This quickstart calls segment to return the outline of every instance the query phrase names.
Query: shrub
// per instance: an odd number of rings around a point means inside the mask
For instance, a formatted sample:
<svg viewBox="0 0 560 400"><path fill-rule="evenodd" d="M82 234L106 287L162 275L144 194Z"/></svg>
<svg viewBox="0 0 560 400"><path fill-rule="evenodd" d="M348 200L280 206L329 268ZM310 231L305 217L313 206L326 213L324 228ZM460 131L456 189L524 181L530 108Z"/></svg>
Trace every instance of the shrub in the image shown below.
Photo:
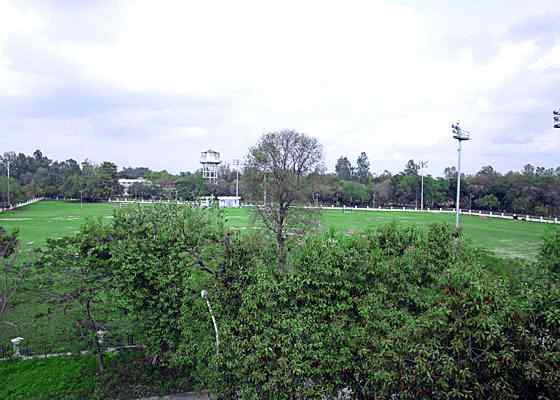
<svg viewBox="0 0 560 400"><path fill-rule="evenodd" d="M560 276L560 229L551 229L545 234L542 245L540 250L539 259L542 265L558 276Z"/></svg>
<svg viewBox="0 0 560 400"><path fill-rule="evenodd" d="M200 290L213 288L216 276L224 262L224 248L225 232L220 212L213 209L202 210L178 205L156 205L148 207L139 206L123 209L116 212L113 225L112 263L116 282L123 301L130 313L143 328L148 353L154 355L154 360L164 364L189 364L194 371L204 369L210 355L214 351L212 330L204 303L200 298ZM206 330L211 335L202 335Z"/></svg>
<svg viewBox="0 0 560 400"><path fill-rule="evenodd" d="M309 237L293 259L294 270L287 274L274 275L264 263L255 262L245 273L237 310L231 309L223 329L223 350L219 359L218 394L224 398L326 398L349 390L355 398L558 398L560 348L558 288L537 294L527 289L512 297L507 283L486 273L449 227L434 225L426 231L390 225L375 233L351 237L330 233Z"/></svg>

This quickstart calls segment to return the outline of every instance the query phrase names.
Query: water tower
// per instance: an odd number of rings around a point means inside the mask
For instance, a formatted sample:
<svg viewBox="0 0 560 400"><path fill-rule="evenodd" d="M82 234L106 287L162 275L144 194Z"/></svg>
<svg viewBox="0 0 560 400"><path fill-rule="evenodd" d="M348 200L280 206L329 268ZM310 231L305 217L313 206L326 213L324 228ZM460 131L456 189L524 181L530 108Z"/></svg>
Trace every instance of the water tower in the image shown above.
<svg viewBox="0 0 560 400"><path fill-rule="evenodd" d="M209 150L202 152L200 162L202 165L202 175L204 179L210 183L216 183L218 174L218 167L221 163L220 157L220 153L209 149Z"/></svg>

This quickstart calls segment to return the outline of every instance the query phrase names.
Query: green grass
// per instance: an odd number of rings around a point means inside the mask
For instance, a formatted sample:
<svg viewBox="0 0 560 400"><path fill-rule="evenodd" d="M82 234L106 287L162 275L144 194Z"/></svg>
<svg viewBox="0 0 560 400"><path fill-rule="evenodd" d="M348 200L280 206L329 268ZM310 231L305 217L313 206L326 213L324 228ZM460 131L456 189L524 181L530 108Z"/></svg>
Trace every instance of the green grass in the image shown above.
<svg viewBox="0 0 560 400"><path fill-rule="evenodd" d="M95 358L91 355L81 357L57 357L45 359L18 361L0 361L0 398L5 399L19 400L66 399L83 399L93 392L96 367Z"/></svg>
<svg viewBox="0 0 560 400"><path fill-rule="evenodd" d="M113 211L117 205L105 203L84 204L83 209L78 202L45 201L14 211L0 214L0 225L10 230L18 228L24 248L40 244L47 238L53 238L75 233L87 218L98 217L109 220L112 216ZM544 224L469 216L464 215L462 219L464 236L475 244L490 251L499 256L532 259L536 255L543 233L551 227ZM325 228L332 228L349 232L359 231L367 227L374 227L394 221L404 224L425 225L435 222L454 224L454 215L446 213L418 213L402 212L356 211L324 210L321 217L321 225ZM224 210L230 225L237 228L246 229L251 227L248 208Z"/></svg>
<svg viewBox="0 0 560 400"><path fill-rule="evenodd" d="M0 400L39 400L62 399L68 400L87 399L131 399L187 391L193 388L188 371L152 366L142 353L129 352L105 354L104 359L106 370L101 374L97 372L95 355L87 355L68 357L55 357L44 359L18 360L0 361Z"/></svg>
<svg viewBox="0 0 560 400"><path fill-rule="evenodd" d="M21 242L24 247L32 246L41 243L47 238L55 238L73 234L77 232L86 219L99 217L107 219L111 217L114 205L106 203L96 203L84 204L82 209L79 202L48 201L44 201L9 212L0 213L0 225L10 230L17 228L19 229Z"/></svg>
<svg viewBox="0 0 560 400"><path fill-rule="evenodd" d="M551 227L545 224L498 219L482 218L475 216L463 215L462 220L464 236L476 245L502 257L513 257L525 259L533 259L536 255L545 231ZM339 210L326 210L322 211L321 220L321 227L326 228L332 228L350 233L362 230L368 227L377 227L395 221L400 224L411 225L426 225L437 222L455 225L455 215L447 213L418 213L394 211L365 211L355 210L343 212ZM249 213L247 209L227 209L226 213L229 224L235 227L250 228Z"/></svg>

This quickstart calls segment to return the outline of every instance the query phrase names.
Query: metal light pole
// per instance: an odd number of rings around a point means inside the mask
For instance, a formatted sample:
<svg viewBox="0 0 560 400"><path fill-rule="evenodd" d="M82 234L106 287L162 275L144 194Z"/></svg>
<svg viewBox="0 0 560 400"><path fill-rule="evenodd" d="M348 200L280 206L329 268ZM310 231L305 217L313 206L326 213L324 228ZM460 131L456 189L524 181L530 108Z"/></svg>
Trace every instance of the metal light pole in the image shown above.
<svg viewBox="0 0 560 400"><path fill-rule="evenodd" d="M6 160L7 168L7 197L8 209L12 208L11 207L10 194L10 161L8 160Z"/></svg>
<svg viewBox="0 0 560 400"><path fill-rule="evenodd" d="M420 161L421 173L421 211L423 211L424 207L424 178L423 169L428 166L428 161Z"/></svg>
<svg viewBox="0 0 560 400"><path fill-rule="evenodd" d="M82 210L83 206L83 190L80 190L80 206L82 207L80 207Z"/></svg>
<svg viewBox="0 0 560 400"><path fill-rule="evenodd" d="M233 160L233 163L236 167L236 197L239 197L239 166L240 162L238 159L234 159L236 160Z"/></svg>
<svg viewBox="0 0 560 400"><path fill-rule="evenodd" d="M554 128L560 128L560 109L553 111L553 117L554 125L553 123Z"/></svg>
<svg viewBox="0 0 560 400"><path fill-rule="evenodd" d="M264 208L266 209L267 194L266 191L267 187L266 189L266 172L264 172L264 191L263 196Z"/></svg>
<svg viewBox="0 0 560 400"><path fill-rule="evenodd" d="M462 129L459 125L459 123L454 123L456 124L452 124L452 128L453 138L458 141L458 157L457 180L456 208L456 228L460 228L460 193L461 171L461 157L462 141L470 140L470 133Z"/></svg>

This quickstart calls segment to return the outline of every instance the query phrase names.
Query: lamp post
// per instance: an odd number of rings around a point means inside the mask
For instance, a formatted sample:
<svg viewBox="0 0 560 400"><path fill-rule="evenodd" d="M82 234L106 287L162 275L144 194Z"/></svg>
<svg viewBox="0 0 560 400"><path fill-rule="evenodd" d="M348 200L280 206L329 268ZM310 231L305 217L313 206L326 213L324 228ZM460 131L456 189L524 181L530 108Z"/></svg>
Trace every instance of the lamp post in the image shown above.
<svg viewBox="0 0 560 400"><path fill-rule="evenodd" d="M80 208L83 209L83 190L80 190Z"/></svg>
<svg viewBox="0 0 560 400"><path fill-rule="evenodd" d="M553 122L554 120L553 127L556 128L560 128L560 109L553 111Z"/></svg>
<svg viewBox="0 0 560 400"><path fill-rule="evenodd" d="M201 296L206 302L213 323L215 334L216 348L216 352L218 356L219 353L219 336L217 323L210 303L208 298L208 294L207 290L202 290L201 292Z"/></svg>
<svg viewBox="0 0 560 400"><path fill-rule="evenodd" d="M12 208L11 207L10 194L10 161L8 160L6 160L7 168L7 197L8 209Z"/></svg>
<svg viewBox="0 0 560 400"><path fill-rule="evenodd" d="M465 141L470 140L470 133L464 130L460 127L459 122L451 125L452 128L453 138L458 141L458 157L457 180L456 208L456 228L460 228L460 194L461 172L461 156L462 142Z"/></svg>
<svg viewBox="0 0 560 400"><path fill-rule="evenodd" d="M234 160L233 161L233 165L235 166L236 172L236 197L239 197L239 170L240 160L236 159Z"/></svg>
<svg viewBox="0 0 560 400"><path fill-rule="evenodd" d="M421 211L423 211L424 207L424 178L423 169L428 166L428 161L420 161L421 175Z"/></svg>

